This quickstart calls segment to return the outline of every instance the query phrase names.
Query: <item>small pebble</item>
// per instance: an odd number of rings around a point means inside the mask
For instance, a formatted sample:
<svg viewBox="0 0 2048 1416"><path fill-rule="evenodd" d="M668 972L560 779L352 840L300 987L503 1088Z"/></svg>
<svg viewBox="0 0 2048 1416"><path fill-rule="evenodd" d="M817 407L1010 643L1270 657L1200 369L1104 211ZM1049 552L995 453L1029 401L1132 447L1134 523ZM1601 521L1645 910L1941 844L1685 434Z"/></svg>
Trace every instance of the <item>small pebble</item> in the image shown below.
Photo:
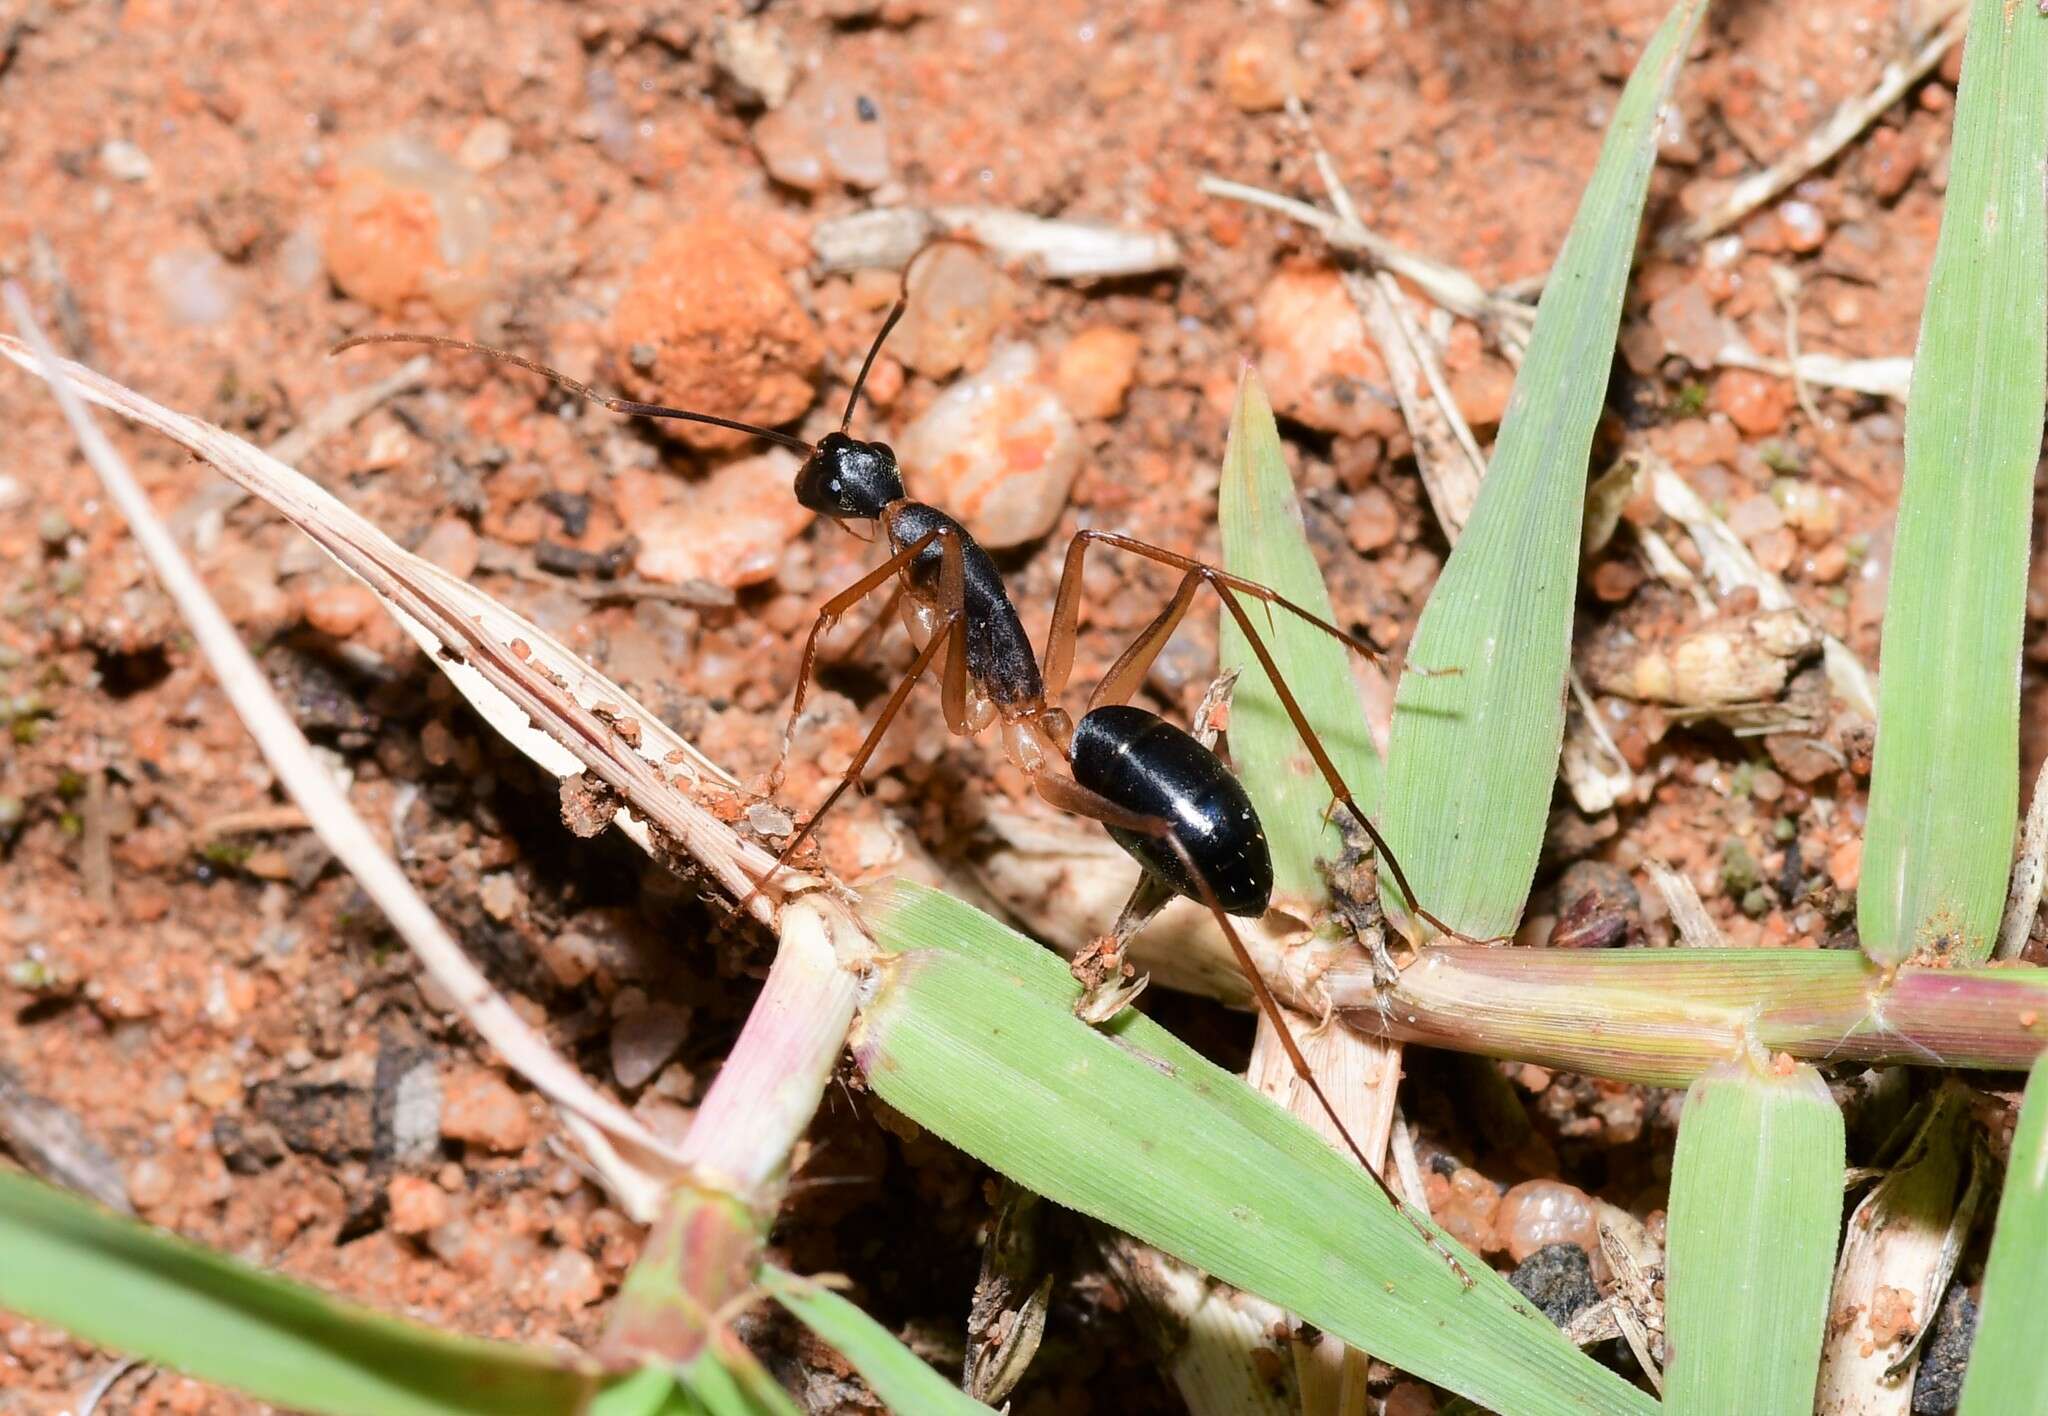
<svg viewBox="0 0 2048 1416"><path fill-rule="evenodd" d="M188 1090L192 1098L201 1105L214 1110L220 1110L241 1099L245 1087L240 1071L231 1058L223 1054L214 1054L201 1061L188 1076Z"/></svg>
<svg viewBox="0 0 2048 1416"><path fill-rule="evenodd" d="M475 1070L450 1079L443 1088L442 1134L450 1139L471 1143L493 1152L510 1153L524 1149L534 1137L534 1123L522 1098L496 1074Z"/></svg>
<svg viewBox="0 0 2048 1416"><path fill-rule="evenodd" d="M1776 212L1785 248L1795 253L1806 254L1817 250L1825 243L1828 232L1827 224L1819 209L1809 202L1801 200L1789 200L1780 204Z"/></svg>
<svg viewBox="0 0 2048 1416"><path fill-rule="evenodd" d="M1588 1252L1576 1242L1562 1242L1544 1246L1528 1256L1508 1279L1511 1285L1538 1308L1554 1325L1565 1326L1577 1313L1599 1301L1600 1295Z"/></svg>
<svg viewBox="0 0 2048 1416"><path fill-rule="evenodd" d="M306 598L303 614L306 622L317 631L337 640L352 638L378 610L379 602L373 592L359 583L350 581L321 587Z"/></svg>
<svg viewBox="0 0 2048 1416"><path fill-rule="evenodd" d="M447 515L436 521L418 547L417 553L458 579L467 580L476 570L480 554L480 543L476 531L466 519Z"/></svg>
<svg viewBox="0 0 2048 1416"><path fill-rule="evenodd" d="M774 579L787 547L810 523L814 514L796 502L791 492L797 459L778 447L760 455L725 464L679 499L642 510L621 510L628 532L640 542L633 565L640 576L664 584L702 581L734 589Z"/></svg>
<svg viewBox="0 0 2048 1416"><path fill-rule="evenodd" d="M1779 505L1771 497L1758 494L1743 498L1728 510L1726 520L1731 530L1746 542L1751 542L1763 532L1780 528L1786 523Z"/></svg>
<svg viewBox="0 0 2048 1416"><path fill-rule="evenodd" d="M944 379L966 366L977 366L985 359L994 335L1010 320L1015 308L1015 287L975 249L949 242L922 255L911 270L908 308L894 335L892 352L903 364L933 379Z"/></svg>
<svg viewBox="0 0 2048 1416"><path fill-rule="evenodd" d="M688 1010L667 1003L657 1002L627 1013L614 1022L610 1036L610 1051L614 1075L619 1085L630 1090L644 1085L672 1058L687 1036L690 1014Z"/></svg>
<svg viewBox="0 0 2048 1416"><path fill-rule="evenodd" d="M861 190L876 188L888 180L892 172L887 127L877 95L857 77L829 70L807 76L785 101L753 126L755 148L774 179L805 191L822 192L836 181Z"/></svg>
<svg viewBox="0 0 2048 1416"><path fill-rule="evenodd" d="M447 1193L428 1179L412 1175L393 1176L387 1187L389 1210L389 1228L397 1234L409 1236L422 1235L445 1224L451 1216L452 1208Z"/></svg>
<svg viewBox="0 0 2048 1416"><path fill-rule="evenodd" d="M1135 373L1141 342L1136 333L1110 326L1094 326L1076 335L1061 351L1056 362L1054 380L1063 403L1075 417L1085 419L1111 419L1122 413Z"/></svg>
<svg viewBox="0 0 2048 1416"><path fill-rule="evenodd" d="M739 226L721 216L705 216L677 226L661 238L632 277L615 310L608 343L630 396L646 401L680 405L763 426L775 427L799 417L811 404L824 349L817 330L778 267ZM666 419L657 425L663 432L701 449L736 448L748 442L747 434Z"/></svg>
<svg viewBox="0 0 2048 1416"><path fill-rule="evenodd" d="M717 69L741 103L775 109L788 100L798 73L794 56L780 30L762 21L738 17L724 17L713 22L712 53Z"/></svg>
<svg viewBox="0 0 2048 1416"><path fill-rule="evenodd" d="M1283 269L1261 290L1255 309L1258 366L1276 412L1318 430L1354 439L1370 433L1383 438L1405 436L1405 425L1391 390L1385 367L1339 274L1332 268Z"/></svg>
<svg viewBox="0 0 2048 1416"><path fill-rule="evenodd" d="M1730 333L1727 323L1718 313L1699 282L1687 281L1656 299L1650 307L1650 320L1662 340L1665 352L1680 357L1694 368L1704 370L1714 367Z"/></svg>
<svg viewBox="0 0 2048 1416"><path fill-rule="evenodd" d="M424 297L447 319L464 319L489 295L494 216L477 177L426 144L402 135L370 141L342 163L328 217L323 252L329 274L345 293L388 314L397 314L413 299Z"/></svg>
<svg viewBox="0 0 2048 1416"><path fill-rule="evenodd" d="M1037 353L1027 344L1010 344L996 350L983 370L950 386L900 438L900 455L922 497L948 508L985 547L998 548L1018 545L1046 534L1057 523L1079 469L1082 447L1077 427L1053 389L1037 379Z"/></svg>
<svg viewBox="0 0 2048 1416"><path fill-rule="evenodd" d="M1792 527L1807 545L1818 548L1830 544L1840 527L1839 505L1824 487L1809 481L1786 479L1779 483L1776 498L1781 508L1784 523Z"/></svg>
<svg viewBox="0 0 2048 1416"><path fill-rule="evenodd" d="M1431 1208L1435 1220L1459 1242L1475 1252L1483 1253L1499 1247L1494 1224L1502 1196L1498 1187L1482 1173L1468 1167L1458 1167L1445 1181L1447 1192L1441 1202L1432 1193Z"/></svg>
<svg viewBox="0 0 2048 1416"><path fill-rule="evenodd" d="M1359 553L1369 553L1383 549L1395 542L1399 529L1399 514L1391 497L1380 487L1370 486L1354 498L1344 524L1347 541Z"/></svg>
<svg viewBox="0 0 2048 1416"><path fill-rule="evenodd" d="M555 1251L541 1272L540 1282L551 1310L567 1313L589 1306L604 1295L605 1286L593 1260L579 1249L563 1248Z"/></svg>
<svg viewBox="0 0 2048 1416"><path fill-rule="evenodd" d="M1751 437L1769 436L1781 430L1796 399L1791 382L1748 370L1730 369L1722 372L1714 382L1710 406L1726 415L1739 431Z"/></svg>
<svg viewBox="0 0 2048 1416"><path fill-rule="evenodd" d="M115 139L104 142L98 154L102 169L115 180L132 183L147 181L153 174L153 164L147 155L133 142L123 139Z"/></svg>
<svg viewBox="0 0 2048 1416"><path fill-rule="evenodd" d="M1872 130L1862 150L1862 171L1871 193L1881 201L1892 202L1903 193L1917 174L1925 158L1922 145L1909 129L1880 126Z"/></svg>
<svg viewBox="0 0 2048 1416"><path fill-rule="evenodd" d="M168 1164L160 1158L148 1157L136 1162L129 1170L127 1178L128 1201L139 1211L150 1211L162 1205L170 1199L176 1188L176 1177Z"/></svg>
<svg viewBox="0 0 2048 1416"><path fill-rule="evenodd" d="M1544 1247L1557 1243L1575 1243L1590 1255L1598 1246L1594 1201L1579 1188L1554 1180L1531 1180L1512 1187L1503 1197L1494 1223L1512 1260L1519 1264Z"/></svg>
<svg viewBox="0 0 2048 1416"><path fill-rule="evenodd" d="M1300 82L1292 37L1287 27L1279 22L1250 25L1223 50L1218 67L1218 83L1226 97L1240 112L1253 113L1273 111L1283 107L1288 97L1298 91Z"/></svg>
<svg viewBox="0 0 2048 1416"><path fill-rule="evenodd" d="M1480 433L1499 427L1512 395L1515 378L1514 369L1503 360L1485 355L1450 374L1449 384L1451 395L1466 423Z"/></svg>
<svg viewBox="0 0 2048 1416"><path fill-rule="evenodd" d="M1851 839L1833 848L1828 859L1829 878L1840 891L1851 891L1856 888L1860 879L1861 852L1863 847L1861 839Z"/></svg>
<svg viewBox="0 0 2048 1416"><path fill-rule="evenodd" d="M457 149L456 163L473 173L485 173L499 166L511 155L514 133L511 125L498 118L484 118L472 126Z"/></svg>
<svg viewBox="0 0 2048 1416"><path fill-rule="evenodd" d="M150 283L174 324L198 329L224 322L234 313L240 294L236 278L220 255L209 247L178 247L155 254L147 264Z"/></svg>

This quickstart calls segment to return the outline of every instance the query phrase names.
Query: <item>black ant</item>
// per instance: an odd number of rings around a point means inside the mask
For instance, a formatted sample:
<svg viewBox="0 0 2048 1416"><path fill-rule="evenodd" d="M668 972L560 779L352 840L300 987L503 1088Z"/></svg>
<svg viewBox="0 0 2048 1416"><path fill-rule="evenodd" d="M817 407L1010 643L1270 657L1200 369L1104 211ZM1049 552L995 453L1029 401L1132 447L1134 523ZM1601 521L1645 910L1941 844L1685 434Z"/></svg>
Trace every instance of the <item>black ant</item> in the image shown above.
<svg viewBox="0 0 2048 1416"><path fill-rule="evenodd" d="M897 457L885 442L856 440L847 430L882 344L907 311L912 258L900 293L860 365L838 429L813 444L786 433L713 415L610 396L533 360L474 342L408 332L355 336L331 352L372 343L424 344L472 352L524 368L616 413L701 423L752 434L806 454L793 488L800 504L837 522L880 523L893 554L821 607L805 643L790 714L768 788L774 792L805 701L821 639L854 605L893 581L883 619L904 599L925 642L832 791L791 838L756 893L789 864L862 771L920 679L938 664L944 721L955 736L971 737L1000 722L1002 750L1049 805L1102 823L1158 890L1191 898L1211 910L1300 1079L1308 1086L1353 1156L1468 1287L1465 1269L1379 1174L1320 1085L1230 918L1261 916L1269 907L1274 875L1263 827L1243 786L1210 747L1160 716L1128 702L1204 585L1213 589L1243 634L1335 799L1363 829L1409 902L1416 895L1382 835L1357 803L1301 709L1242 602L1245 596L1287 611L1369 657L1381 657L1372 646L1266 587L1173 551L1119 533L1082 529L1067 548L1043 661L1038 660L997 568L962 525L939 509L908 497ZM1171 600L1111 666L1076 723L1056 704L1072 669L1086 551L1095 543L1143 557L1183 572ZM1448 936L1475 942L1416 904L1412 912Z"/></svg>

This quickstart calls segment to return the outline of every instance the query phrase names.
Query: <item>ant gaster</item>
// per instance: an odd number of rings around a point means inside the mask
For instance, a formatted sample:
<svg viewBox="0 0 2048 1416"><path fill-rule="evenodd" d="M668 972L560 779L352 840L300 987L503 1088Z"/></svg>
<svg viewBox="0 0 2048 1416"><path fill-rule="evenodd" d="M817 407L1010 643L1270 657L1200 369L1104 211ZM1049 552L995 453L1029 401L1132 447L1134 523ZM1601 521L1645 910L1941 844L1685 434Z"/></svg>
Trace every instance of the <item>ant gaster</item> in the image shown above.
<svg viewBox="0 0 2048 1416"><path fill-rule="evenodd" d="M1043 660L1038 660L997 568L964 526L941 510L911 498L892 448L848 434L865 381L884 342L907 309L913 257L900 294L866 354L837 429L813 444L783 432L703 413L611 396L519 355L447 337L396 333L356 336L333 352L368 343L421 343L474 352L530 370L617 413L702 423L749 433L805 453L793 490L800 504L837 522L879 523L891 550L889 558L822 605L804 646L793 701L768 789L776 791L823 637L856 603L891 584L886 616L901 600L923 644L836 785L786 845L762 887L792 861L842 795L855 783L918 681L937 664L943 716L950 733L967 738L999 723L1002 749L1049 805L1101 822L1157 887L1204 904L1215 917L1290 1060L1360 1165L1468 1286L1471 1278L1432 1231L1408 1209L1358 1145L1314 1075L1230 918L1261 916L1269 906L1274 879L1269 849L1251 799L1226 765L1201 740L1129 701L1203 587L1212 588L1239 627L1334 797L1367 834L1416 915L1449 936L1469 939L1422 908L1380 832L1356 802L1300 708L1242 602L1249 597L1294 615L1369 657L1380 657L1371 646L1270 589L1176 552L1112 531L1082 530L1068 546ZM1085 555L1094 544L1144 557L1183 572L1171 600L1111 666L1077 724L1057 704L1073 665Z"/></svg>

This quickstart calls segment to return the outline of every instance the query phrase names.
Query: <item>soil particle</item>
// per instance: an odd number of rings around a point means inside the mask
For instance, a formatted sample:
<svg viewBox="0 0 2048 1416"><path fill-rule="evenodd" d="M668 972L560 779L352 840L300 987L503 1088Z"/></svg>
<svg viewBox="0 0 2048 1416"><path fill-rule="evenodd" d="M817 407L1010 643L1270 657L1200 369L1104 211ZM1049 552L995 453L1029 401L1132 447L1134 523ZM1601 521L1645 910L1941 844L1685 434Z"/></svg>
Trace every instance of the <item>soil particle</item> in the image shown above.
<svg viewBox="0 0 2048 1416"><path fill-rule="evenodd" d="M917 468L919 494L957 517L977 540L989 548L1016 546L1046 534L1057 521L1080 468L1082 447L1077 427L1052 388L1038 379L1038 356L1029 345L1011 344L996 351L983 370L950 386L902 436L898 446L905 465Z"/></svg>
<svg viewBox="0 0 2048 1416"><path fill-rule="evenodd" d="M1258 296L1255 314L1259 369L1276 412L1314 429L1353 438L1371 435L1392 442L1406 440L1406 427L1389 384L1385 366L1339 273L1327 266L1285 269L1270 280Z"/></svg>
<svg viewBox="0 0 2048 1416"><path fill-rule="evenodd" d="M1953 1289L1937 1314L1933 1336L1922 1354L1915 1374L1911 1406L1913 1416L1945 1416L1959 1405L1966 1368L1976 1332L1979 1310L1967 1289L1959 1285Z"/></svg>
<svg viewBox="0 0 2048 1416"><path fill-rule="evenodd" d="M1094 326L1080 332L1062 348L1055 364L1054 381L1064 405L1078 419L1110 419L1122 413L1136 370L1142 340L1134 333L1108 326Z"/></svg>
<svg viewBox="0 0 2048 1416"><path fill-rule="evenodd" d="M949 241L922 254L911 268L906 311L890 341L891 354L904 365L932 379L946 378L964 367L978 367L986 361L995 332L1010 326L1018 299L1015 285L975 249Z"/></svg>
<svg viewBox="0 0 2048 1416"><path fill-rule="evenodd" d="M873 87L857 74L830 68L804 78L784 104L754 125L754 143L764 165L776 180L806 192L822 192L836 182L862 190L877 188L889 180L892 170L890 136L883 108Z"/></svg>
<svg viewBox="0 0 2048 1416"><path fill-rule="evenodd" d="M736 589L774 579L789 545L814 519L789 493L797 462L789 452L779 448L723 465L693 489L629 472L617 493L621 518L637 544L632 568L647 580L669 585L699 582Z"/></svg>
<svg viewBox="0 0 2048 1416"><path fill-rule="evenodd" d="M456 1074L444 1083L441 1133L450 1139L471 1143L489 1151L505 1154L523 1150L534 1139L534 1123L526 1102L495 1073L473 1069Z"/></svg>
<svg viewBox="0 0 2048 1416"><path fill-rule="evenodd" d="M1228 101L1242 113L1261 113L1279 109L1297 91L1300 83L1292 35L1283 21L1250 24L1223 51L1217 67L1217 82Z"/></svg>
<svg viewBox="0 0 2048 1416"><path fill-rule="evenodd" d="M1600 1295L1587 1250L1574 1241L1546 1244L1523 1259L1509 1276L1511 1285L1534 1304L1553 1323L1563 1328L1580 1312L1599 1301Z"/></svg>
<svg viewBox="0 0 2048 1416"><path fill-rule="evenodd" d="M366 144L342 164L327 222L323 254L329 274L343 291L388 315L401 315L412 300L424 298L445 318L459 319L471 313L491 292L491 252L495 218L489 200L473 175L414 137L395 134Z"/></svg>
<svg viewBox="0 0 2048 1416"><path fill-rule="evenodd" d="M661 236L623 290L613 315L608 342L627 392L645 402L682 406L770 428L793 421L812 404L823 347L816 327L776 264L736 221L717 214L692 218ZM657 424L664 433L700 449L732 449L747 442L747 434L693 423L664 420Z"/></svg>

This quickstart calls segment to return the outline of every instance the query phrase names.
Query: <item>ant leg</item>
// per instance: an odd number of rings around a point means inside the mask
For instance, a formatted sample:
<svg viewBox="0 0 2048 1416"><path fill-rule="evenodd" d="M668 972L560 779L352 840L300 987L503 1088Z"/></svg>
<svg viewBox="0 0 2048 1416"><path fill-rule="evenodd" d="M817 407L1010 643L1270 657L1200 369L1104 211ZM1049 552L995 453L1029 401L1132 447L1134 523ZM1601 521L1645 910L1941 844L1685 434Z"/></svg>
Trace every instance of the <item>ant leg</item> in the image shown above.
<svg viewBox="0 0 2048 1416"><path fill-rule="evenodd" d="M1407 1205L1357 1143L1300 1050L1283 1009L1255 965L1244 942L1185 847L1163 819L1132 812L1067 778L1041 775L1034 778L1034 786L1048 803L1067 811L1120 827L1156 836L1171 845L1229 943L1260 1008L1276 1031L1293 1069L1319 1103L1348 1150L1399 1213L1403 1215L1468 1288L1474 1285L1469 1273L1428 1224Z"/></svg>
<svg viewBox="0 0 2048 1416"><path fill-rule="evenodd" d="M790 711L777 755L768 777L769 790L771 794L780 786L793 735L807 697L817 654L823 636L834 627L842 615L885 583L899 578L915 558L931 541L945 533L942 527L925 535L825 602L821 608L806 639Z"/></svg>
<svg viewBox="0 0 2048 1416"><path fill-rule="evenodd" d="M959 617L956 612L950 615L920 652L909 670L893 692L867 736L833 789L781 852L774 866L740 904L741 913L765 884L787 866L806 841L810 839L825 816L850 786L857 782L861 772L878 747L883 736L899 715L911 691L938 655L951 641L950 632Z"/></svg>
<svg viewBox="0 0 2048 1416"><path fill-rule="evenodd" d="M1445 935L1474 945L1499 941L1476 938L1456 929L1423 907L1391 847L1355 799L1299 705L1232 585L1222 580L1210 568L1198 566L1189 572L1189 578L1200 578L1212 585L1241 630L1291 721L1334 796L1365 831L1380 860L1384 861L1410 911Z"/></svg>
<svg viewBox="0 0 2048 1416"><path fill-rule="evenodd" d="M1088 546L1098 543L1143 557L1185 572L1201 571L1212 583L1219 583L1287 611L1390 670L1397 667L1389 657L1369 643L1267 587L1195 559L1120 533L1089 529L1078 532L1067 548L1041 674L1049 694L1057 694L1066 685L1071 669L1082 587L1081 573ZM1416 669L1410 671L1430 676L1456 671Z"/></svg>

